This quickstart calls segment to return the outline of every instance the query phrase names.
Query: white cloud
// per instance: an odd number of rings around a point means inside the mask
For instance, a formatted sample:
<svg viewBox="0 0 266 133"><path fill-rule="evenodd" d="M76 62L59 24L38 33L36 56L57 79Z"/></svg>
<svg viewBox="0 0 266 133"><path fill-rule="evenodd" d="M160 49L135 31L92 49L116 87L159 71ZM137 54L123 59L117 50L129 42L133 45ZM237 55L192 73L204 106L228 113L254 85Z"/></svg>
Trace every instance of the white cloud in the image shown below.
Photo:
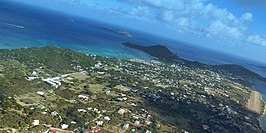
<svg viewBox="0 0 266 133"><path fill-rule="evenodd" d="M175 20L175 16L173 12L171 11L164 11L160 14L162 15L159 15L158 19L160 19L166 22L171 22Z"/></svg>
<svg viewBox="0 0 266 133"><path fill-rule="evenodd" d="M146 17L150 15L150 9L147 7L143 6L140 6L133 8L131 12L131 15L142 17Z"/></svg>
<svg viewBox="0 0 266 133"><path fill-rule="evenodd" d="M208 28L207 29L208 32L215 36L220 36L220 38L227 39L231 38L232 39L238 39L242 37L243 35L241 31L236 27L231 27L218 20L213 22L212 22Z"/></svg>
<svg viewBox="0 0 266 133"><path fill-rule="evenodd" d="M257 35L250 35L249 37L248 35L247 42L260 45L265 46L266 46L266 37L264 37Z"/></svg>
<svg viewBox="0 0 266 133"><path fill-rule="evenodd" d="M166 24L176 31L181 31L185 34L207 37L217 40L222 40L230 42L241 42L243 41L254 44L262 45L266 46L265 43L265 37L250 34L248 29L250 24L253 20L253 14L249 12L244 12L243 14L237 15L234 14L225 8L221 8L209 2L209 0L118 0L115 2L123 2L122 4L127 6L120 7L113 5L110 9L118 14L119 12L123 15L131 15L132 18L139 18L142 20L155 20L158 22ZM90 4L94 2L87 3L86 0L70 0L76 3Z"/></svg>
<svg viewBox="0 0 266 133"><path fill-rule="evenodd" d="M252 20L252 13L245 13L240 17L238 18L226 9L220 8L210 3L206 4L204 0L192 0L188 1L184 0L141 0L139 1L148 6L152 9L153 7L156 13L157 13L155 18L159 20L159 21L163 21L169 24L175 28L180 29L192 26L189 24L193 23L194 25L187 30L202 30L202 27L213 36L220 36L229 38L234 39L239 39L242 35L247 26L247 22Z"/></svg>
<svg viewBox="0 0 266 133"><path fill-rule="evenodd" d="M213 4L210 3L205 6L204 6L202 10L203 10L204 16L208 18L206 19L210 21L210 22L215 21L220 21L225 24L228 25L232 26L239 25L240 23L240 18L238 18L232 13L226 9L222 8L218 8L218 7L213 5Z"/></svg>
<svg viewBox="0 0 266 133"><path fill-rule="evenodd" d="M137 15L141 12L147 17L166 23L178 31L182 30L183 32L188 34L192 33L199 34L217 39L223 39L227 41L244 41L261 45L265 45L265 41L264 38L248 34L248 29L249 25L253 20L253 14L248 12L244 13L239 16L234 15L234 14L225 8L221 8L210 3L206 0L144 0L121 0L119 1L129 2L132 4L136 4L146 7L144 8L134 8L132 12ZM149 14L147 13L149 10Z"/></svg>
<svg viewBox="0 0 266 133"><path fill-rule="evenodd" d="M182 0L141 0L146 4L147 4L151 6L153 6L157 8L163 8L167 10L180 10L184 9L184 5L185 6Z"/></svg>
<svg viewBox="0 0 266 133"><path fill-rule="evenodd" d="M253 15L250 13L244 13L241 17L240 19L244 21L252 21L253 19Z"/></svg>
<svg viewBox="0 0 266 133"><path fill-rule="evenodd" d="M189 18L183 17L176 19L178 25L182 27L189 27L190 25L190 21L187 19Z"/></svg>

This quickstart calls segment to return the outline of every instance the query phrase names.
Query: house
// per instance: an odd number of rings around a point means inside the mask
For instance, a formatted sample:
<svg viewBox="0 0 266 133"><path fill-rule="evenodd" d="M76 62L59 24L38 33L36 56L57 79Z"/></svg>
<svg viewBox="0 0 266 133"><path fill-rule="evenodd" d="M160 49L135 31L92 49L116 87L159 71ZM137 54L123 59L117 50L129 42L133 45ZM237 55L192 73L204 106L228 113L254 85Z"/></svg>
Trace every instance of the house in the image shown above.
<svg viewBox="0 0 266 133"><path fill-rule="evenodd" d="M152 133L152 132L148 130L147 129L145 133Z"/></svg>
<svg viewBox="0 0 266 133"><path fill-rule="evenodd" d="M136 107L137 105L135 103L131 103L132 106Z"/></svg>
<svg viewBox="0 0 266 133"><path fill-rule="evenodd" d="M123 97L126 97L126 94L121 93L122 98Z"/></svg>
<svg viewBox="0 0 266 133"><path fill-rule="evenodd" d="M56 78L52 78L42 79L44 82L56 88L58 88L61 84L61 82L57 81L61 79L58 77L54 77Z"/></svg>
<svg viewBox="0 0 266 133"><path fill-rule="evenodd" d="M89 129L86 129L82 132L85 133L91 133Z"/></svg>
<svg viewBox="0 0 266 133"><path fill-rule="evenodd" d="M43 96L45 93L41 91L38 91L37 94L41 96Z"/></svg>
<svg viewBox="0 0 266 133"><path fill-rule="evenodd" d="M71 124L76 124L78 122L74 121L71 121Z"/></svg>
<svg viewBox="0 0 266 133"><path fill-rule="evenodd" d="M52 116L58 115L59 114L55 111L54 111L52 112L51 113Z"/></svg>
<svg viewBox="0 0 266 133"><path fill-rule="evenodd" d="M145 123L148 125L150 125L152 122L148 120L145 120Z"/></svg>
<svg viewBox="0 0 266 133"><path fill-rule="evenodd" d="M124 124L123 127L124 130L127 130L129 128L129 124Z"/></svg>
<svg viewBox="0 0 266 133"><path fill-rule="evenodd" d="M37 79L37 77L27 77L26 80L31 81Z"/></svg>
<svg viewBox="0 0 266 133"><path fill-rule="evenodd" d="M139 119L139 117L134 115L134 116L131 117L134 119Z"/></svg>
<svg viewBox="0 0 266 133"><path fill-rule="evenodd" d="M36 108L44 109L46 107L44 105L40 104L36 106L38 107Z"/></svg>
<svg viewBox="0 0 266 133"><path fill-rule="evenodd" d="M123 97L122 100L126 101L127 99L127 97Z"/></svg>
<svg viewBox="0 0 266 133"><path fill-rule="evenodd" d="M48 133L57 133L57 131L53 130L49 130Z"/></svg>
<svg viewBox="0 0 266 133"><path fill-rule="evenodd" d="M123 114L127 111L125 109L121 109L117 112L122 115Z"/></svg>
<svg viewBox="0 0 266 133"><path fill-rule="evenodd" d="M132 130L131 128L131 132L135 132L137 130L133 128Z"/></svg>
<svg viewBox="0 0 266 133"><path fill-rule="evenodd" d="M140 121L136 121L135 120L134 125L138 126L140 123Z"/></svg>
<svg viewBox="0 0 266 133"><path fill-rule="evenodd" d="M97 126L102 126L103 125L103 121L96 121Z"/></svg>
<svg viewBox="0 0 266 133"><path fill-rule="evenodd" d="M92 131L93 133L97 133L101 131L103 129L99 127L95 127L97 128L93 128Z"/></svg>
<svg viewBox="0 0 266 133"><path fill-rule="evenodd" d="M40 122L38 121L40 120L33 120L32 125L34 126L38 126Z"/></svg>
<svg viewBox="0 0 266 133"><path fill-rule="evenodd" d="M110 117L107 116L103 118L107 121L110 121L111 120Z"/></svg>
<svg viewBox="0 0 266 133"><path fill-rule="evenodd" d="M38 72L34 71L33 70L32 75L37 75L37 73Z"/></svg>
<svg viewBox="0 0 266 133"><path fill-rule="evenodd" d="M96 108L93 109L94 112L98 112L99 110Z"/></svg>
<svg viewBox="0 0 266 133"><path fill-rule="evenodd" d="M208 130L210 127L207 125L202 125L202 126L204 130Z"/></svg>
<svg viewBox="0 0 266 133"><path fill-rule="evenodd" d="M105 72L97 72L97 74L101 75L105 74Z"/></svg>
<svg viewBox="0 0 266 133"><path fill-rule="evenodd" d="M40 112L44 115L46 115L48 113L44 111L45 112Z"/></svg>
<svg viewBox="0 0 266 133"><path fill-rule="evenodd" d="M78 95L78 98L85 100L88 100L90 98L88 96L80 95Z"/></svg>
<svg viewBox="0 0 266 133"><path fill-rule="evenodd" d="M86 113L87 111L84 109L78 109L78 112L82 112Z"/></svg>
<svg viewBox="0 0 266 133"><path fill-rule="evenodd" d="M70 126L66 124L62 124L61 127L62 129L66 129Z"/></svg>

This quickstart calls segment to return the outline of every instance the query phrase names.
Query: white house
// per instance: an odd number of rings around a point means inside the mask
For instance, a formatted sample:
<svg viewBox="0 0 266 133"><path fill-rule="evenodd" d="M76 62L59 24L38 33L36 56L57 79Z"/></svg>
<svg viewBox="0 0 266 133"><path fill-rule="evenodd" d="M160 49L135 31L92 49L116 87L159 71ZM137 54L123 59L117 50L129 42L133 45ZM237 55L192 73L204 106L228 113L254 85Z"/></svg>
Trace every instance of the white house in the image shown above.
<svg viewBox="0 0 266 133"><path fill-rule="evenodd" d="M43 96L45 93L41 91L38 91L37 94Z"/></svg>
<svg viewBox="0 0 266 133"><path fill-rule="evenodd" d="M110 117L107 116L103 118L107 121L110 121L111 120Z"/></svg>
<svg viewBox="0 0 266 133"><path fill-rule="evenodd" d="M117 112L120 114L123 114L127 111L125 109L121 109Z"/></svg>
<svg viewBox="0 0 266 133"><path fill-rule="evenodd" d="M38 121L40 120L33 120L32 125L34 126L38 126L40 122Z"/></svg>
<svg viewBox="0 0 266 133"><path fill-rule="evenodd" d="M61 127L62 129L66 129L70 126L66 124L62 124Z"/></svg>

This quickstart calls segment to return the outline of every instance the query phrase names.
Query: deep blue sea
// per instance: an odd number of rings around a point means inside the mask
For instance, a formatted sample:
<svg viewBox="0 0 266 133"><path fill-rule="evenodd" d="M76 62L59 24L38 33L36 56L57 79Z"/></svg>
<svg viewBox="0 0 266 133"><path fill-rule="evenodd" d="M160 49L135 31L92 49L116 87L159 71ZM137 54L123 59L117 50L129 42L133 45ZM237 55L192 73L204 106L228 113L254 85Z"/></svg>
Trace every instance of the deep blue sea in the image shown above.
<svg viewBox="0 0 266 133"><path fill-rule="evenodd" d="M84 53L93 54L104 56L120 58L141 58L145 59L150 57L145 53L127 48L120 44L124 42L131 42L143 45L149 45L158 44L165 45L179 56L189 60L194 60L209 64L239 64L248 68L256 72L265 77L266 77L266 70L257 66L264 65L257 62L230 55L200 47L199 46L164 38L146 33L140 32L130 29L91 20L79 17L48 10L40 9L2 0L0 3L0 48L5 49L39 46L53 45L67 48ZM127 31L132 37L116 32L116 31L122 32Z"/></svg>
<svg viewBox="0 0 266 133"><path fill-rule="evenodd" d="M0 48L5 49L39 46L53 45L67 48L84 53L93 54L104 56L120 58L141 58L145 59L150 57L148 55L142 52L124 47L121 43L126 42L131 42L143 45L150 45L159 44L167 46L169 48L179 56L189 60L194 60L209 64L239 64L252 70L265 77L266 77L266 70L257 66L262 66L263 64L238 57L211 50L194 45L169 39L164 38L146 33L140 32L134 30L113 25L99 22L75 16L65 14L53 11L46 10L10 2L6 0L0 0ZM132 37L119 33L117 33L127 31Z"/></svg>

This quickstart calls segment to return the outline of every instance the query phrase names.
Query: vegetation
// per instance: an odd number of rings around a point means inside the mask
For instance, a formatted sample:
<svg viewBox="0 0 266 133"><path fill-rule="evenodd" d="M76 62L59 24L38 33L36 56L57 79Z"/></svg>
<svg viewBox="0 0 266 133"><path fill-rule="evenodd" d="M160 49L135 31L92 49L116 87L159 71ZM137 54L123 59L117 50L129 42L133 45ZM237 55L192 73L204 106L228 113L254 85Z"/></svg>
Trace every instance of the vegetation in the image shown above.
<svg viewBox="0 0 266 133"><path fill-rule="evenodd" d="M233 81L231 76L211 70L186 66L178 63L174 65L167 63L160 62L160 60L152 61L114 59L82 54L66 49L48 46L47 47L7 50L0 50L0 131L15 130L18 132L43 132L51 128L59 130L64 124L69 126L64 130L81 132L87 130L92 130L98 127L109 132L117 132L122 130L126 132L136 131L141 132L151 131L154 132L183 132L187 131L192 132L262 132L258 119L259 114L246 109L246 105L251 92L250 86ZM162 47L151 47L159 49ZM233 77L238 81L241 79ZM32 124L38 120L39 123ZM169 52L166 48L164 52Z"/></svg>

